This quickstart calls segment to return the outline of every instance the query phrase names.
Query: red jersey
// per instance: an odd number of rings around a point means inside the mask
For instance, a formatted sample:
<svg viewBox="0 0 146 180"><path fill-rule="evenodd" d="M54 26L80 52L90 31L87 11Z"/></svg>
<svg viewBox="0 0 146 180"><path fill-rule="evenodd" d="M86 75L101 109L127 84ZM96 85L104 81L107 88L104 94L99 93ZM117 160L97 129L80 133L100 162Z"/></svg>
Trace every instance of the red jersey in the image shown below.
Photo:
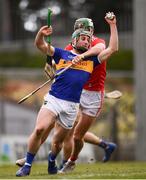
<svg viewBox="0 0 146 180"><path fill-rule="evenodd" d="M104 86L106 75L106 61L103 62L103 63L95 67L89 79L84 86L84 89L91 91L102 91L104 90ZM92 40L91 45L92 47L99 43L101 43L105 44L105 41L104 40L94 36L92 36ZM70 44L66 46L65 49L67 50L71 50L74 48L70 45L72 44Z"/></svg>

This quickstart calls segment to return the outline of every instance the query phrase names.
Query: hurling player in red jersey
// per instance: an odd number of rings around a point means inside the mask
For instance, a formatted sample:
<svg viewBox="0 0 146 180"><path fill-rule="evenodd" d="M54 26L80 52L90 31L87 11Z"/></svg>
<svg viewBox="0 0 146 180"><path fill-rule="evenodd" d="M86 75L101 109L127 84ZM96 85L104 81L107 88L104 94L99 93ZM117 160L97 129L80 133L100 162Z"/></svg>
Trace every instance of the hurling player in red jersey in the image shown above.
<svg viewBox="0 0 146 180"><path fill-rule="evenodd" d="M106 65L107 64L103 63L98 66L99 67L94 69L88 81L85 85L83 91L82 89L82 94L80 99L80 103L81 115L75 128L74 127L73 138L73 146L71 155L67 162L65 163L63 167L60 171L61 173L65 173L73 170L75 166L75 161L76 161L81 150L82 150L85 138L85 134L88 137L87 132L93 122L98 116L100 112L103 101L104 95L104 83L106 76ZM108 161L111 155L116 148L116 144L112 143L109 143L101 139L99 139L99 144L97 144L105 150L105 155L103 159L103 163L104 162ZM109 23L112 36L117 36L118 39L116 23L116 18L114 14L110 13L112 17L112 19L108 19L106 14L105 20ZM73 60L78 62L79 61L83 58L87 58L87 52L85 52L80 55L76 56ZM99 50L95 48L99 44L95 45L89 50L88 51L92 50L92 55L98 54L100 53L96 51ZM108 59L112 53L107 57ZM80 22L79 25L83 26ZM96 40L95 36L94 39ZM117 49L118 51L118 46ZM90 140L92 139L91 137Z"/></svg>
<svg viewBox="0 0 146 180"><path fill-rule="evenodd" d="M97 118L100 112L102 105L104 97L104 85L106 77L106 61L99 65L99 66L95 67L89 79L85 85L82 94L80 101L81 106L81 110L78 118L76 122L79 120L83 123L82 126L84 127L85 123L81 121L87 121L89 125L87 125L88 129L85 130L84 137L84 141L91 144L97 145L105 150L105 154L103 158L103 162L107 162L110 158L112 154L116 147L117 146L113 143L107 142L98 137L92 133L88 131L87 133L87 131L89 128L94 119ZM104 49L105 49L105 41L93 35L91 44L92 48L87 51L76 57L79 61L80 58L98 54ZM73 142L73 135L76 139L80 138L80 134L73 134L74 129L73 129L66 138L64 142L63 151L63 159L64 157L62 164L64 164L70 156L72 150ZM89 31L90 31L94 32L94 26L92 20L88 18L80 18L78 19L77 19L74 26L74 30L78 29L79 28L83 28ZM73 48L71 44L70 44L65 47L65 49L70 50L74 49ZM88 102L84 102L87 98L85 97L88 96ZM94 101L94 107L93 104L93 99Z"/></svg>

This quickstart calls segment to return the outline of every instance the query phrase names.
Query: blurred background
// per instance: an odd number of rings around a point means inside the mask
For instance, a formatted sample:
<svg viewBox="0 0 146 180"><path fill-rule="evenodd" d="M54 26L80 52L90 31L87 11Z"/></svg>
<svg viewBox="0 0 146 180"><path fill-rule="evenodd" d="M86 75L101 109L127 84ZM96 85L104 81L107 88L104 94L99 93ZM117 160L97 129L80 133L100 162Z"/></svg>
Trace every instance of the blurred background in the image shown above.
<svg viewBox="0 0 146 180"><path fill-rule="evenodd" d="M95 35L106 40L107 45L109 38L109 28L104 19L105 12L113 11L117 17L117 23L119 34L119 51L110 58L107 65L107 76L105 90L108 92L116 89L121 91L123 95L120 99L116 100L106 99L100 116L97 121L91 129L92 132L106 140L113 141L119 146L112 160L142 160L146 160L145 151L146 153L146 145L145 141L146 133L146 122L145 124L146 111L145 107L146 101L145 88L146 90L146 63L145 59L146 55L146 22L145 18L146 0L124 0L120 1L114 0L45 0L0 0L0 91L0 163L9 162L13 162L17 159L24 156L26 151L27 139L33 129L38 110L43 102L43 97L48 89L47 85L21 105L16 104L20 99L29 93L47 80L44 72L44 68L46 61L46 57L39 52L34 46L34 39L39 28L47 23L47 17L48 7L52 9L53 13L51 18L51 22L53 29L53 34L51 38L52 45L63 48L71 41L71 35L73 31L73 26L76 19L82 17L87 17L93 20L95 28ZM103 154L98 147L91 145L85 145L79 161L90 160L92 156L95 160L100 161ZM40 150L37 156L37 160L46 160L50 146L50 137Z"/></svg>

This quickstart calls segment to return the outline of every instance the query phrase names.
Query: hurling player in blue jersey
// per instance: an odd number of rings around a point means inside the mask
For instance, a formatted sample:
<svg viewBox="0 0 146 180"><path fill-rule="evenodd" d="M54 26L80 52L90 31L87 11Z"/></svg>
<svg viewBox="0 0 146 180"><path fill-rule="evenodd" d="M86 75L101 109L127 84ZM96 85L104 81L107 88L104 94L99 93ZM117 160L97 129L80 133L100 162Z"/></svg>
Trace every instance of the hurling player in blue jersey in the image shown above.
<svg viewBox="0 0 146 180"><path fill-rule="evenodd" d="M111 36L110 41L108 48L102 51L98 56L99 57L94 56L86 59L81 59L79 63L78 60L72 61L73 58L78 54L89 49L91 45L91 33L88 32L81 29L74 32L72 36L72 44L74 48L71 52L62 49L56 48L45 42L45 37L49 36L52 32L52 28L47 26L43 26L39 31L37 35L35 40L35 44L43 53L53 57L54 61L55 61L58 72L68 66L68 64L73 64L69 69L62 74L57 77L52 85L50 90L45 98L44 103L39 111L35 127L29 139L28 144L26 159L26 163L22 168L17 171L16 176L26 176L30 174L32 162L41 144L41 139L45 133L50 131L54 126L54 122L57 122L54 131L54 133L51 144L51 150L48 157L48 173L53 174L57 174L57 168L55 160L62 147L63 141L70 129L72 128L78 112L80 96L82 91L83 86L88 79L93 70L93 68L107 59L111 54L111 53L117 49L116 36Z"/></svg>

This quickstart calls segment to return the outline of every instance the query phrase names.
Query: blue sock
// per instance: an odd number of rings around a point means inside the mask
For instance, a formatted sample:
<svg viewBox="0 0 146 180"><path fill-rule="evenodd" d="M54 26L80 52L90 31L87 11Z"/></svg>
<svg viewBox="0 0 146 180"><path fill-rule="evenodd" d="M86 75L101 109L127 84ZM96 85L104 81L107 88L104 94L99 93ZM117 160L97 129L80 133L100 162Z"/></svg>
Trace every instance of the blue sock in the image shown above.
<svg viewBox="0 0 146 180"><path fill-rule="evenodd" d="M48 158L50 161L55 161L56 157L56 155L51 152L50 151Z"/></svg>
<svg viewBox="0 0 146 180"><path fill-rule="evenodd" d="M27 166L31 166L35 156L35 154L30 154L32 153L27 152L26 157L26 161L25 165Z"/></svg>
<svg viewBox="0 0 146 180"><path fill-rule="evenodd" d="M107 142L103 140L97 145L104 149L106 149L107 146Z"/></svg>

